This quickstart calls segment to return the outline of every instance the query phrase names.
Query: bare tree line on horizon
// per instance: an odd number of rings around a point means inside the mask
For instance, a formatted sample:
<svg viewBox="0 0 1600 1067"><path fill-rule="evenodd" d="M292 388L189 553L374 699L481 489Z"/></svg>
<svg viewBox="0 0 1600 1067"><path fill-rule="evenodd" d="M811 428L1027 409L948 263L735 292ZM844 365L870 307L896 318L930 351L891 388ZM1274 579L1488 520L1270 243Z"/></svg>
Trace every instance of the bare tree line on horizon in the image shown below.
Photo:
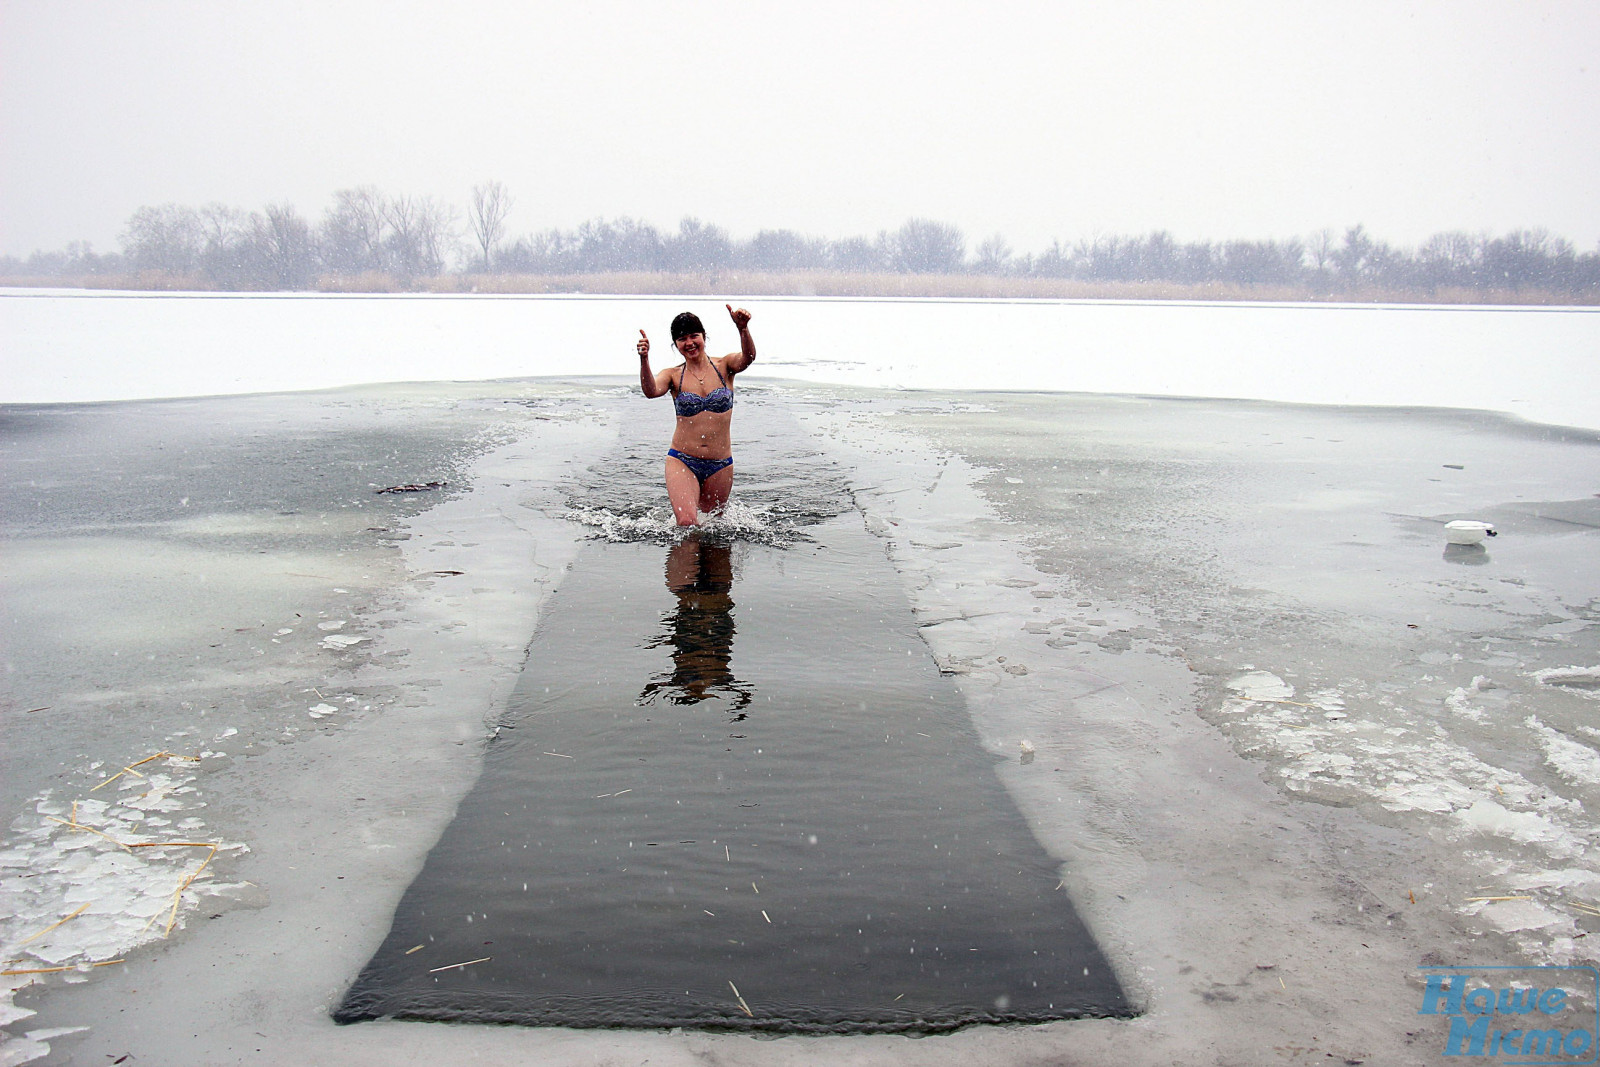
<svg viewBox="0 0 1600 1067"><path fill-rule="evenodd" d="M391 195L369 185L340 190L315 226L287 203L249 212L221 204L145 206L132 213L120 236L120 253L97 254L83 241L59 251L0 257L0 277L65 278L142 275L222 290L302 290L326 287L329 279L386 279L403 287L447 275L588 275L626 272L708 276L731 271L778 274L830 271L856 274L973 275L1112 283L1148 282L1294 288L1324 294L1376 289L1426 293L1448 288L1483 291L1531 291L1579 299L1600 297L1600 250L1579 254L1569 241L1542 230L1519 230L1499 236L1453 232L1434 235L1415 249L1400 249L1354 225L1339 235L1325 228L1306 238L1180 242L1164 231L1055 241L1043 252L1017 255L1002 235L986 237L969 255L965 235L954 225L918 217L871 237L814 238L789 229L768 229L738 241L721 227L686 216L672 232L629 218L591 218L571 230L550 228L510 239L506 225L514 199L504 185L493 180L474 187L465 212L437 198Z"/></svg>

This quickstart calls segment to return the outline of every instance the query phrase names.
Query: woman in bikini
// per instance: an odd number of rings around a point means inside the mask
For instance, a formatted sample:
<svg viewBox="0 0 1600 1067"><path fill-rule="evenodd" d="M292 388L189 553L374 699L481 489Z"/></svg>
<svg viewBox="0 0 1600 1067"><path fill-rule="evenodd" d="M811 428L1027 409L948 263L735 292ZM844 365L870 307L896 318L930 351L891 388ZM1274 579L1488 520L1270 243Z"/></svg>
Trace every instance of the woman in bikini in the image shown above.
<svg viewBox="0 0 1600 1067"><path fill-rule="evenodd" d="M741 350L716 360L706 354L704 326L695 314L685 311L671 322L672 341L684 359L683 366L654 373L649 364L650 343L643 329L638 344L641 389L648 399L672 393L677 417L675 430L665 467L666 486L678 526L693 526L701 514L719 510L729 497L733 480L731 441L732 384L734 376L755 361L756 349L748 328L751 313L726 305L739 334Z"/></svg>

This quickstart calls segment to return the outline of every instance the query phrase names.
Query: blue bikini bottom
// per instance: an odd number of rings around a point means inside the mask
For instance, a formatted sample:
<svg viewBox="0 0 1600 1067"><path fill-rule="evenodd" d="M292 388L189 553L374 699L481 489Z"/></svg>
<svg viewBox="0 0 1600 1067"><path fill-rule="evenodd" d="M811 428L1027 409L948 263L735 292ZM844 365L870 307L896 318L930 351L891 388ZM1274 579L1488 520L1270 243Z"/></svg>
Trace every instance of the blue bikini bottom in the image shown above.
<svg viewBox="0 0 1600 1067"><path fill-rule="evenodd" d="M712 475L733 463L732 456L721 459L706 459L685 454L674 448L668 448L667 456L678 459L694 474L701 485Z"/></svg>

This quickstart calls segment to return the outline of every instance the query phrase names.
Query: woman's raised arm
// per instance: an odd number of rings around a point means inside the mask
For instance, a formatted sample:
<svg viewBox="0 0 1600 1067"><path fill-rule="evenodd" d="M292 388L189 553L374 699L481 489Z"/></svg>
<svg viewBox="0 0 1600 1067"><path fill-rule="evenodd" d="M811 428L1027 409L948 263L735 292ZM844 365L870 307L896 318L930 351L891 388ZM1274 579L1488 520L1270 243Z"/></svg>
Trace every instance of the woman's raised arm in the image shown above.
<svg viewBox="0 0 1600 1067"><path fill-rule="evenodd" d="M756 355L756 348L748 327L752 314L744 309L734 309L730 305L725 305L739 333L741 348L739 353L730 354L725 360L724 366L730 374L742 371L754 362Z"/></svg>
<svg viewBox="0 0 1600 1067"><path fill-rule="evenodd" d="M667 384L659 380L651 370L649 362L650 343L644 330L640 329L641 339L635 344L640 360L640 383L643 394L648 398L656 398L669 391Z"/></svg>

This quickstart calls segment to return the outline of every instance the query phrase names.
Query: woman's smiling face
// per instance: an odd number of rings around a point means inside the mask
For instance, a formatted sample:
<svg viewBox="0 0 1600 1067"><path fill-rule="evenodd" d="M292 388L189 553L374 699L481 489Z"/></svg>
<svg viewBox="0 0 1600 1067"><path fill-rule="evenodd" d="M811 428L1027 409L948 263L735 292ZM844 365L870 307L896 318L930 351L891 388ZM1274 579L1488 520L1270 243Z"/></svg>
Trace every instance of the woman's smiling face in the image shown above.
<svg viewBox="0 0 1600 1067"><path fill-rule="evenodd" d="M705 337L702 333L694 332L679 338L674 342L679 351L686 359L697 354L704 354Z"/></svg>

